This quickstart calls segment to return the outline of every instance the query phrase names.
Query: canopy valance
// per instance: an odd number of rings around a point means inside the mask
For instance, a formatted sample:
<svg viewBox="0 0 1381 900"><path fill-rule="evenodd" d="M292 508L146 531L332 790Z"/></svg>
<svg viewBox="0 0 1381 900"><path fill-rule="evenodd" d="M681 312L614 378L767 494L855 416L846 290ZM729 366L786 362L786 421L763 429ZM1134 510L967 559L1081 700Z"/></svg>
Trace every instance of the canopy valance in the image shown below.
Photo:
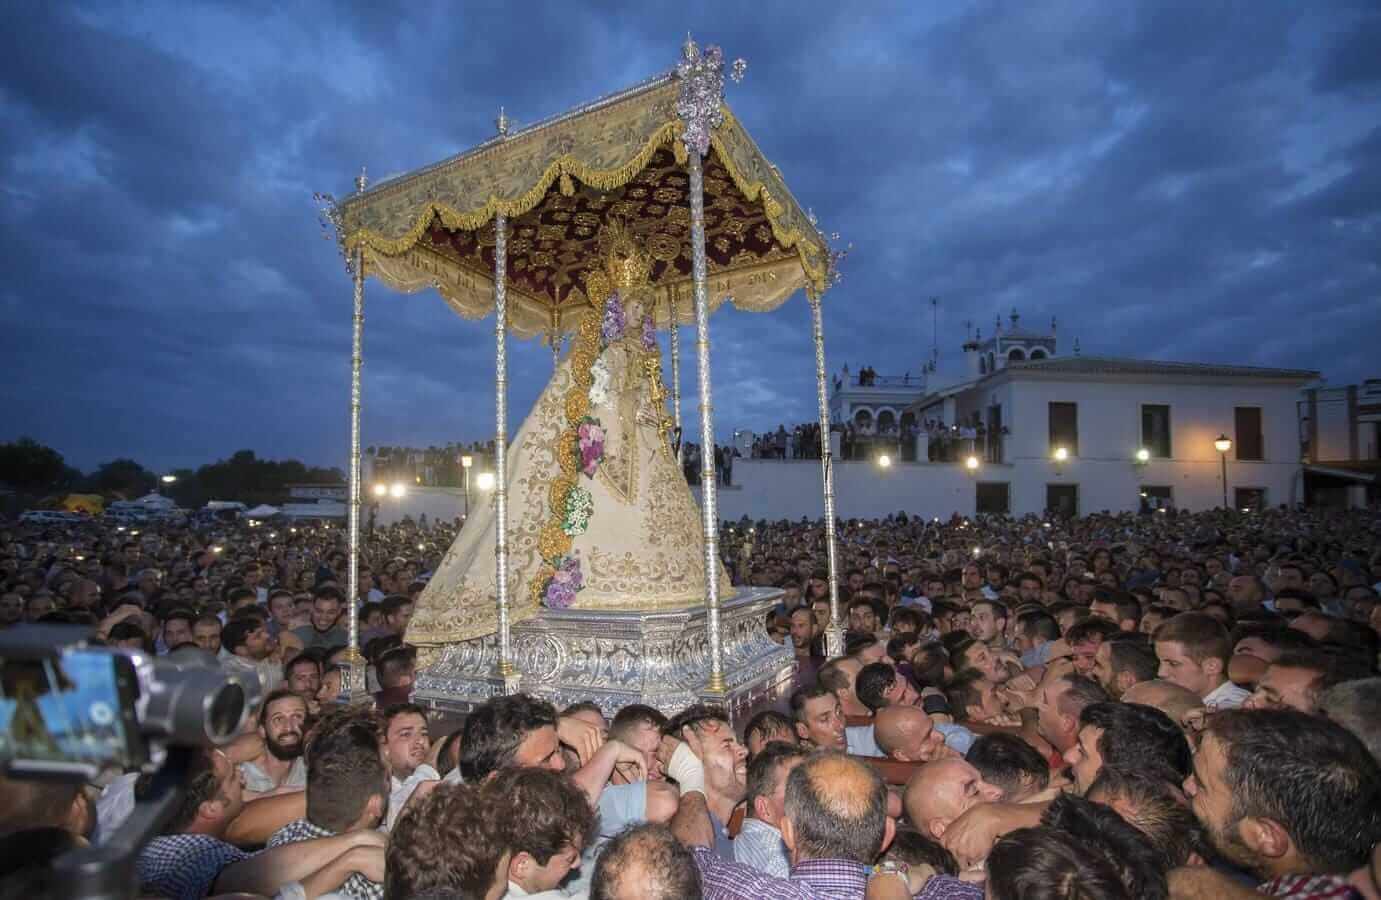
<svg viewBox="0 0 1381 900"><path fill-rule="evenodd" d="M573 331L589 305L582 278L597 263L602 225L617 219L638 236L656 261L650 282L658 293L657 325L668 325L673 304L680 324L693 324L691 227L685 153L677 111L677 81L666 76L564 115L494 139L439 164L380 183L338 204L338 230L348 250L362 249L366 271L404 293L435 287L452 308L466 318L484 318L494 307L494 215L508 217L507 266L509 331L525 337ZM737 308L754 311L773 310L801 287L818 295L827 287L828 251L817 229L789 192L780 175L725 105L722 124L711 134L711 149L704 161L704 198L710 303L714 308L729 300Z"/></svg>

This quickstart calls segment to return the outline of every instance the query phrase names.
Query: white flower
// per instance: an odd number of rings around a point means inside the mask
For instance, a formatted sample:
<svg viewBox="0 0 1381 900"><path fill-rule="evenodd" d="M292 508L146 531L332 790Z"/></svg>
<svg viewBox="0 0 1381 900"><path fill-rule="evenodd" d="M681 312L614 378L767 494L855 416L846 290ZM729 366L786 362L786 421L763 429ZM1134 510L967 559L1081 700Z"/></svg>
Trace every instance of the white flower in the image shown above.
<svg viewBox="0 0 1381 900"><path fill-rule="evenodd" d="M592 383L587 396L592 406L606 406L609 402L609 390L611 375L603 354L591 365L591 373Z"/></svg>

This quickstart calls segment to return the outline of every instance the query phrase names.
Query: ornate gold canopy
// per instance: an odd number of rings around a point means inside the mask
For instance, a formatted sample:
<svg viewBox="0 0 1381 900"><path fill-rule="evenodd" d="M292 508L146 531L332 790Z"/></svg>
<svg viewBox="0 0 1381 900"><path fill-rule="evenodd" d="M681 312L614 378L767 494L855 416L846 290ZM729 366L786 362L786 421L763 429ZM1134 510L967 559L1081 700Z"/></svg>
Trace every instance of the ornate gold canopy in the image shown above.
<svg viewBox="0 0 1381 900"><path fill-rule="evenodd" d="M584 284L585 274L600 264L599 232L608 221L621 220L651 254L658 327L667 326L673 301L680 324L693 323L688 182L676 108L678 84L669 75L510 135L502 135L446 161L384 182L340 202L338 228L347 250L363 249L366 271L404 293L436 287L451 307L466 318L483 318L493 309L494 215L508 216L508 316L510 332L523 336L575 331L589 304ZM736 308L757 311L773 310L800 288L822 294L828 283L828 248L781 178L727 107L703 166L710 304L714 309L729 299Z"/></svg>

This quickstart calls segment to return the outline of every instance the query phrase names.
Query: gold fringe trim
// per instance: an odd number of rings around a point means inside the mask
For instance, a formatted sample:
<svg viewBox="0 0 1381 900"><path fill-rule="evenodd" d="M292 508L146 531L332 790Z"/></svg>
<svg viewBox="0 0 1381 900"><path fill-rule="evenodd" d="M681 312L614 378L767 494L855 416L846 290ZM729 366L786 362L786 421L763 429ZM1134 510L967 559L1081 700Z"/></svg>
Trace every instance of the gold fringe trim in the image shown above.
<svg viewBox="0 0 1381 900"><path fill-rule="evenodd" d="M553 161L528 191L511 201L492 195L483 207L463 213L444 203L434 202L426 204L410 229L398 238L391 238L366 228L360 228L345 237L346 248L364 247L386 256L396 256L405 252L419 242L435 217L449 230L476 231L500 212L512 220L534 208L557 179L573 177L581 183L603 191L613 190L626 184L645 168L659 149L668 143L677 142L682 126L678 120L661 125L651 136L642 149L623 165L605 170L591 168L570 154L566 154Z"/></svg>

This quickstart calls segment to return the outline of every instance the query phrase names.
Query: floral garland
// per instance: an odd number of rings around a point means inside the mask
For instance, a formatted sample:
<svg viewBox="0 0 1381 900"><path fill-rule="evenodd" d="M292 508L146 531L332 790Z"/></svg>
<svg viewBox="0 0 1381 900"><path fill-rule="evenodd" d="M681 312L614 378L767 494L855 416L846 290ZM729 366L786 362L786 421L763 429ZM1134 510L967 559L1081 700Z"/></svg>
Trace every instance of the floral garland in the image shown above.
<svg viewBox="0 0 1381 900"><path fill-rule="evenodd" d="M592 272L587 280L587 293L598 314L584 317L573 342L570 357L572 385L563 399L567 425L558 439L557 463L559 472L553 477L547 496L550 514L537 542L544 564L530 586L533 601L558 610L570 607L584 584L579 556L572 552L573 538L587 531L595 507L590 491L578 485L579 474L593 479L604 459L606 435L600 420L588 414L592 407L606 406L610 402L612 375L605 355L609 347L627 336L627 314L619 293L613 290L603 272ZM658 422L666 452L671 452L666 433L671 421L665 415L666 390L661 380L661 365L657 348L655 323L650 315L642 318L638 344L627 346L631 372L640 370L649 382L650 400L663 411Z"/></svg>

